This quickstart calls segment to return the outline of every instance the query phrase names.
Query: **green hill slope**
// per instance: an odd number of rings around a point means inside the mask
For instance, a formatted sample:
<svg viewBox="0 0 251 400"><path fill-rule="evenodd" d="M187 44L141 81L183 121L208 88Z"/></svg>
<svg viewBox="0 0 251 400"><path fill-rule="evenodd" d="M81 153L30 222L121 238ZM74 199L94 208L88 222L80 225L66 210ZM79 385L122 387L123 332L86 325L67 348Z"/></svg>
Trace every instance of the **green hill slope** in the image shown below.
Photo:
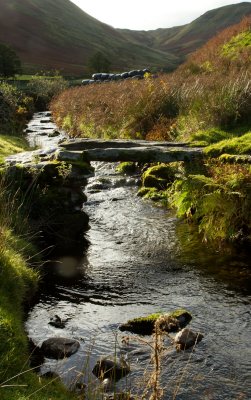
<svg viewBox="0 0 251 400"><path fill-rule="evenodd" d="M147 66L160 66L167 65L172 69L178 62L176 57L165 52L148 48L143 44L133 43L124 37L120 32L88 15L68 0L0 0L0 41L10 44L16 50L26 67L59 69L66 73L81 74L91 55L98 51L102 52L111 60L113 69L126 69L131 67L140 68Z"/></svg>
<svg viewBox="0 0 251 400"><path fill-rule="evenodd" d="M208 39L227 26L240 21L244 15L251 13L251 3L247 2L223 7L210 11L206 13L191 23L186 25L167 29L159 29L152 31L133 31L116 29L93 18L68 0L0 0L0 41L11 45L20 56L25 72L31 71L35 72L39 70L58 69L64 74L82 75L86 70L89 58L98 51L103 52L110 60L112 65L111 70L118 71L130 69L148 67L163 68L167 70L174 69L184 60L185 56L204 44Z"/></svg>
<svg viewBox="0 0 251 400"><path fill-rule="evenodd" d="M140 31L120 30L124 37L137 43L143 43L148 46L152 46L153 48L172 53L178 57L181 62L189 54L200 47L216 34L227 27L240 22L244 16L251 14L251 2L242 2L242 3L225 6L207 12L192 22L186 25L165 29L160 29L149 31Z"/></svg>

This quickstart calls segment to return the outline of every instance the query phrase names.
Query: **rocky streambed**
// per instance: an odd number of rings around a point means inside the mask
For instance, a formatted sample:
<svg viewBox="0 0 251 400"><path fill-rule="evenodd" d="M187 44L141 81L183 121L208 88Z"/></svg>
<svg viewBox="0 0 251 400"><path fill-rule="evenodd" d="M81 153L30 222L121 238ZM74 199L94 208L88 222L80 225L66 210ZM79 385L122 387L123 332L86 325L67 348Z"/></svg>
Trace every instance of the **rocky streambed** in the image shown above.
<svg viewBox="0 0 251 400"><path fill-rule="evenodd" d="M39 348L44 341L54 337L67 338L78 342L76 350L71 356L60 359L46 358L40 373L57 373L70 388L76 388L76 383L87 385L86 392L92 388L100 386L100 381L92 372L101 356L122 358L131 371L112 386L107 387L108 393L116 387L116 391L129 390L135 394L141 395L145 388L153 367L151 363L151 336L144 336L119 330L119 326L134 318L158 312L165 313L182 308L188 310L193 317L189 325L193 331L203 333L204 338L196 347L196 351L189 350L177 352L169 338L165 338L161 369L161 385L164 390L164 399L175 398L184 400L209 399L247 399L251 397L250 377L251 365L249 354L250 328L250 261L248 254L230 249L223 254L200 242L190 226L177 220L172 212L152 205L136 196L139 176L119 176L115 170L117 164L94 162L95 176L89 178L84 190L87 200L81 206L89 218L89 229L85 236L89 243L87 250L72 248L71 252L59 254L48 265L48 274L36 303L29 314L25 325L29 336ZM50 125L51 121L43 122L44 114L35 115L36 127ZM61 326L50 323L58 318L63 322ZM27 134L37 136L32 131Z"/></svg>

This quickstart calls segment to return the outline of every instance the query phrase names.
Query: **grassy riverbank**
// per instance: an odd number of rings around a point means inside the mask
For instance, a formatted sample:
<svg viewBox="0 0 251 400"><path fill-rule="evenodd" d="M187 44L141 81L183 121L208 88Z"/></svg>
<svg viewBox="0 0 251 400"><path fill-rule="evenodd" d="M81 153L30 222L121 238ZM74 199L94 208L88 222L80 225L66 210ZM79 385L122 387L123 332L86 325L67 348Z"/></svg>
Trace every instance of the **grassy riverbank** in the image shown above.
<svg viewBox="0 0 251 400"><path fill-rule="evenodd" d="M251 155L251 55L251 17L245 19L239 24L228 28L209 41L206 45L196 52L174 73L157 77L147 77L141 81L129 80L77 88L64 92L52 102L51 109L57 123L73 136L116 138L137 138L151 140L172 140L186 142L192 146L204 146L205 162L199 165L177 164L168 167L171 172L172 179L168 180L154 170L155 182L143 176L143 187L140 194L176 207L178 215L196 223L204 241L211 240L218 242L227 241L242 243L251 240L251 220L249 211L251 206L251 170L247 158L238 156ZM151 170L147 175L153 175Z"/></svg>
<svg viewBox="0 0 251 400"><path fill-rule="evenodd" d="M27 338L24 331L23 320L24 314L23 309L24 301L27 303L33 296L37 287L38 281L38 274L34 269L29 266L29 261L35 253L28 241L23 239L12 232L7 227L3 227L1 222L0 269L0 378L0 397L2 400L33 399L41 400L56 399L74 399L75 397L66 391L58 381L58 380L49 385L49 380L41 379L33 372L29 371L29 351Z"/></svg>
<svg viewBox="0 0 251 400"><path fill-rule="evenodd" d="M3 178L1 178L0 187L0 307L0 398L3 400L15 400L20 399L24 400L32 398L40 400L55 399L73 399L76 397L70 394L58 381L49 384L50 380L41 379L33 372L29 370L29 353L28 342L26 334L24 330L24 303L28 304L32 298L37 288L39 280L39 274L37 268L33 267L39 265L39 261L36 255L36 250L30 243L30 236L28 227L25 223L25 218L19 214L19 208L20 204L16 202L10 187L6 187ZM40 393L36 393L38 389Z"/></svg>
<svg viewBox="0 0 251 400"><path fill-rule="evenodd" d="M18 194L11 183L7 181L3 169L1 169L0 178L0 396L1 400L23 400L34 399L38 400L59 399L65 400L77 398L70 393L60 384L59 379L50 383L51 380L39 378L35 372L29 371L30 367L29 361L30 353L27 336L24 330L24 304L28 304L36 291L39 281L39 259L36 255L37 251L31 244L31 236L35 233L30 231L27 216L23 214ZM27 150L29 146L21 133L31 109L30 100L20 92L6 84L1 84L0 89L0 112L1 116L0 125L0 164L7 155ZM25 103L30 105L26 108Z"/></svg>

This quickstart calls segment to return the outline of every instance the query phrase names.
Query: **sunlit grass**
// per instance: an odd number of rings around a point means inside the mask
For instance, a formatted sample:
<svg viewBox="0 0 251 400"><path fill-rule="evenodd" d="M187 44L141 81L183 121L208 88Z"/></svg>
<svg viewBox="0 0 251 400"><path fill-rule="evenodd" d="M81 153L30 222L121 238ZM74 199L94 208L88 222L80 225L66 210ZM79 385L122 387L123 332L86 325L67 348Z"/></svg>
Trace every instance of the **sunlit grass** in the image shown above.
<svg viewBox="0 0 251 400"><path fill-rule="evenodd" d="M27 141L25 137L19 136L12 136L4 135L0 134L0 163L4 162L4 158L11 154L13 154L24 151L28 150L29 147Z"/></svg>
<svg viewBox="0 0 251 400"><path fill-rule="evenodd" d="M218 156L222 154L251 154L251 132L249 132L239 137L233 137L228 139L222 140L205 148L205 153L209 156Z"/></svg>

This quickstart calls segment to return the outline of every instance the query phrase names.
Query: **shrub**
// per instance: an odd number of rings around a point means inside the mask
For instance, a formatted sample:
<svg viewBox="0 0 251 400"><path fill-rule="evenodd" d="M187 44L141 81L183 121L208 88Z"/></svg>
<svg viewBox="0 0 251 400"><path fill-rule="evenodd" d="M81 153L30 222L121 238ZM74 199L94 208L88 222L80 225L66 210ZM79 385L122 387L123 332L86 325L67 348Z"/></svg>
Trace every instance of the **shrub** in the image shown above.
<svg viewBox="0 0 251 400"><path fill-rule="evenodd" d="M31 93L33 97L35 102L36 108L42 110L48 108L48 106L53 97L57 95L68 87L68 84L62 77L58 76L53 77L33 76L31 80L28 85L28 89Z"/></svg>
<svg viewBox="0 0 251 400"><path fill-rule="evenodd" d="M22 130L28 118L32 115L33 109L33 102L32 98L23 93L11 85L4 83L0 83L0 132L5 133L11 134L15 134L21 130Z"/></svg>

